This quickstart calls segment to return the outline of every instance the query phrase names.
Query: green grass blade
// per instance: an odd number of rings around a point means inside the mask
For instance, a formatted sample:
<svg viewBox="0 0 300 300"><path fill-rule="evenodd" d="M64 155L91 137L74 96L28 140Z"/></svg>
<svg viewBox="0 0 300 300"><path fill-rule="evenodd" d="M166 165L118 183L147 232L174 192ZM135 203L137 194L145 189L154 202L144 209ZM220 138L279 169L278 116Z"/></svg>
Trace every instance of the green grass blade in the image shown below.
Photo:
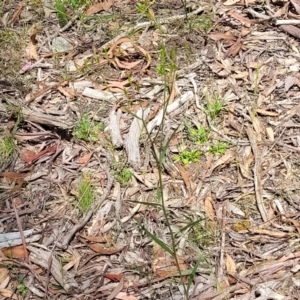
<svg viewBox="0 0 300 300"><path fill-rule="evenodd" d="M149 237L155 242L163 249L167 252L173 256L171 257L175 257L175 255L173 251L162 241L150 232L143 226L142 227L142 228Z"/></svg>

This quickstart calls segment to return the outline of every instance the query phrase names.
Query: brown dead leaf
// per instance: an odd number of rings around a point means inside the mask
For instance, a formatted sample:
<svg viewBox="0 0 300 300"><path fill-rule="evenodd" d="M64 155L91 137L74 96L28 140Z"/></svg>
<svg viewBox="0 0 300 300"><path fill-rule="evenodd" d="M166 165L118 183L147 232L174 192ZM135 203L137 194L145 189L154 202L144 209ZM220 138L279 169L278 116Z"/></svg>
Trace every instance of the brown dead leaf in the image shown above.
<svg viewBox="0 0 300 300"><path fill-rule="evenodd" d="M25 253L23 245L19 245L19 246L10 247L8 248L2 249L2 253L7 257L18 258L24 258L26 257L26 253Z"/></svg>
<svg viewBox="0 0 300 300"><path fill-rule="evenodd" d="M228 57L235 57L239 52L243 44L241 40L241 38L239 38L226 52L224 56L225 60Z"/></svg>
<svg viewBox="0 0 300 300"><path fill-rule="evenodd" d="M88 16L90 16L97 13L101 11L108 11L110 9L114 2L114 0L109 0L99 3L97 3L91 6L85 13Z"/></svg>
<svg viewBox="0 0 300 300"><path fill-rule="evenodd" d="M226 269L229 273L230 272L236 273L236 266L234 261L231 256L227 253L226 254Z"/></svg>
<svg viewBox="0 0 300 300"><path fill-rule="evenodd" d="M162 257L159 257L153 260L152 267L153 272L162 278L166 278L171 277L179 273L176 263L175 259L171 258L170 255L166 254ZM177 255L178 264L179 262L179 267L181 271L187 270L187 266L184 261L183 259L178 256Z"/></svg>
<svg viewBox="0 0 300 300"><path fill-rule="evenodd" d="M212 200L211 191L209 191L206 196L204 202L204 210L207 217L212 221L214 221L216 216L215 211L214 209Z"/></svg>
<svg viewBox="0 0 300 300"><path fill-rule="evenodd" d="M10 280L9 271L6 267L0 267L0 289L2 288L6 288L6 287L8 284Z"/></svg>
<svg viewBox="0 0 300 300"><path fill-rule="evenodd" d="M109 279L115 282L120 282L123 276L122 274L105 273L104 273L103 275L104 277Z"/></svg>
<svg viewBox="0 0 300 300"><path fill-rule="evenodd" d="M74 94L73 93L69 93L66 89L60 86L57 88L58 91L66 97L70 99L74 98Z"/></svg>
<svg viewBox="0 0 300 300"><path fill-rule="evenodd" d="M116 56L114 59L116 63L116 65L120 68L125 69L129 69L127 70L133 69L139 65L142 61L143 60L138 60L133 62L129 62L123 61L121 62Z"/></svg>
<svg viewBox="0 0 300 300"><path fill-rule="evenodd" d="M182 178L186 186L189 191L191 190L191 183L189 177L190 179L190 176L184 167L180 165L178 165L178 168L180 172Z"/></svg>
<svg viewBox="0 0 300 300"><path fill-rule="evenodd" d="M83 238L91 242L100 243L106 243L112 240L111 239L110 237L94 236L93 236L79 235Z"/></svg>
<svg viewBox="0 0 300 300"><path fill-rule="evenodd" d="M283 25L279 26L280 29L294 37L300 39L300 29L297 27L293 25Z"/></svg>
<svg viewBox="0 0 300 300"><path fill-rule="evenodd" d="M39 59L36 47L37 43L36 36L39 30L39 28L36 24L33 28L33 33L31 34L29 43L27 48L28 56L31 59L37 60Z"/></svg>
<svg viewBox="0 0 300 300"><path fill-rule="evenodd" d="M262 109L256 109L256 113L260 114L261 115L267 116L271 116L275 117L280 115L279 114L275 112L269 111Z"/></svg>
<svg viewBox="0 0 300 300"><path fill-rule="evenodd" d="M230 33L226 34L221 32L213 32L208 35L211 39L212 39L216 41L223 39L232 41L236 41L238 39L235 36Z"/></svg>
<svg viewBox="0 0 300 300"><path fill-rule="evenodd" d="M91 152L79 158L78 161L80 164L87 164L91 158L94 152L92 150Z"/></svg>
<svg viewBox="0 0 300 300"><path fill-rule="evenodd" d="M29 164L32 163L38 159L42 156L47 153L51 153L56 152L57 148L57 145L56 145L49 147L37 153L34 152L26 149L23 149L21 152L21 156L22 160Z"/></svg>
<svg viewBox="0 0 300 300"><path fill-rule="evenodd" d="M252 22L250 19L244 17L237 13L232 11L233 12L229 12L228 15L241 22L244 26L249 27L251 26Z"/></svg>
<svg viewBox="0 0 300 300"><path fill-rule="evenodd" d="M111 300L115 299L116 295L117 295L121 292L124 287L124 277L123 275L120 281L113 291L111 293L107 298L107 300Z"/></svg>
<svg viewBox="0 0 300 300"><path fill-rule="evenodd" d="M137 298L133 295L131 295L125 292L119 292L115 297L116 299L125 300L138 300L138 298Z"/></svg>
<svg viewBox="0 0 300 300"><path fill-rule="evenodd" d="M16 294L12 291L8 289L0 289L0 294L6 299L11 299L18 300L18 298Z"/></svg>
<svg viewBox="0 0 300 300"><path fill-rule="evenodd" d="M108 248L96 243L94 244L88 244L88 247L94 251L95 252L99 253L103 255L109 255L117 253L121 251L124 247L116 248Z"/></svg>
<svg viewBox="0 0 300 300"><path fill-rule="evenodd" d="M17 9L14 13L11 19L9 20L8 25L12 23L18 18L22 11L25 6L25 3L23 2L21 2L18 7Z"/></svg>
<svg viewBox="0 0 300 300"><path fill-rule="evenodd" d="M253 233L261 234L270 236L278 238L281 238L289 236L289 233L285 232L274 231L272 230L259 229L255 229L249 228L248 230Z"/></svg>
<svg viewBox="0 0 300 300"><path fill-rule="evenodd" d="M268 138L271 142L274 142L275 138L274 137L274 132L272 128L271 127L267 127L266 129L266 133Z"/></svg>

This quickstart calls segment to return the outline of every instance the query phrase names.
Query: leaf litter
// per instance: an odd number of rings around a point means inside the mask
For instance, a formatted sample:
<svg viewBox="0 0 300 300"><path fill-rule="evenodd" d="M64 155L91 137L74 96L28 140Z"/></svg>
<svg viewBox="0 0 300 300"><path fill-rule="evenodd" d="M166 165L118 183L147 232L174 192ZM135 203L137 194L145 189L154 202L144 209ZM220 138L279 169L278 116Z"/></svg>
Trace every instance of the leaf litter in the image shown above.
<svg viewBox="0 0 300 300"><path fill-rule="evenodd" d="M299 75L299 3L295 1L188 1L183 6L181 1L128 1L85 2L85 7L76 10L71 3L66 11L67 24L59 26L59 12L48 3L47 10L41 2L38 13L32 2L25 5L32 17L26 16L24 3L4 3L1 11L3 46L2 69L9 67L8 58L18 59L19 72L0 72L0 127L1 137L10 136L15 140L12 154L9 158L3 156L10 144L0 142L0 260L0 293L2 297L42 299L81 299L84 295L96 299L298 299L299 283L299 255L298 246L299 222ZM22 31L27 21L31 26L24 38L23 49L18 49L6 30L8 24L15 32ZM77 138L73 130L79 126L82 115L90 126L85 139ZM64 38L72 47L60 52L51 52L55 38ZM83 212L79 205L88 195L92 196L88 211ZM210 132L206 139L191 138L188 134L204 131ZM38 26L39 14L45 14L45 22ZM177 159L184 152L185 163ZM88 178L84 192L82 178ZM230 148L222 151L224 143ZM208 149L215 144L213 153Z"/></svg>

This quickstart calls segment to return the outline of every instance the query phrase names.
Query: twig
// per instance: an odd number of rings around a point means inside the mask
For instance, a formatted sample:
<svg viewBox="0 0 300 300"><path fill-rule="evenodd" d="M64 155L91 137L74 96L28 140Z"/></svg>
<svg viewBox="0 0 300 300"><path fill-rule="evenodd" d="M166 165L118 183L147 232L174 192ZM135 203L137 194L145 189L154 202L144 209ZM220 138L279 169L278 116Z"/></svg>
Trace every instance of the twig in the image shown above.
<svg viewBox="0 0 300 300"><path fill-rule="evenodd" d="M264 207L262 195L261 173L261 168L262 158L260 153L259 152L255 137L253 131L248 127L247 126L246 130L255 159L254 172L254 182L256 198L258 208L260 212L262 218L264 222L268 222L268 215L265 207Z"/></svg>
<svg viewBox="0 0 300 300"><path fill-rule="evenodd" d="M122 38L131 34L144 28L155 26L156 24L165 25L163 24L168 24L191 17L191 16L196 15L205 10L204 9L203 7L199 7L199 8L192 12L188 14L178 15L167 18L158 19L157 21L151 21L140 23L120 34L113 39L106 43L100 47L100 51L108 48L121 38Z"/></svg>
<svg viewBox="0 0 300 300"><path fill-rule="evenodd" d="M23 246L24 253L25 255L25 259L28 264L29 262L29 258L26 246L26 242L23 231L22 226L18 213L17 209L15 205L15 203L13 203L13 206L16 217L17 224L20 234Z"/></svg>

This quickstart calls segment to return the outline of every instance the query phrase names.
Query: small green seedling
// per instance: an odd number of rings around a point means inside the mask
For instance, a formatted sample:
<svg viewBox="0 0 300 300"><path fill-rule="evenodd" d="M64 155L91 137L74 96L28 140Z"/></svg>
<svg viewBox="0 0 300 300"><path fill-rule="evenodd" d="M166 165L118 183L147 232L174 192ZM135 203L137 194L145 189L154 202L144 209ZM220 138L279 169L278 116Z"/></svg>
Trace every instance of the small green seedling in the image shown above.
<svg viewBox="0 0 300 300"><path fill-rule="evenodd" d="M184 151L179 154L179 155L175 157L175 160L178 161L182 162L184 164L192 163L194 162L198 162L199 157L201 154L201 152L197 150L184 150Z"/></svg>
<svg viewBox="0 0 300 300"><path fill-rule="evenodd" d="M129 169L125 167L125 162L116 162L115 160L114 165L114 176L117 181L123 186L129 185L128 184L129 182L132 177L132 173Z"/></svg>
<svg viewBox="0 0 300 300"><path fill-rule="evenodd" d="M102 123L95 122L91 117L85 115L83 116L82 116L78 123L76 125L73 131L73 136L77 137L76 138L91 142L95 142L99 139L98 138L99 131L103 131L104 127Z"/></svg>
<svg viewBox="0 0 300 300"><path fill-rule="evenodd" d="M88 174L84 174L79 184L78 197L78 205L81 211L85 213L85 212L89 211L89 210L91 206L94 201L95 197L95 191L93 186L91 182L91 176Z"/></svg>
<svg viewBox="0 0 300 300"><path fill-rule="evenodd" d="M27 293L27 289L25 285L24 284L20 284L17 286L17 290L19 294L23 297L25 297Z"/></svg>
<svg viewBox="0 0 300 300"><path fill-rule="evenodd" d="M222 154L224 154L227 149L229 148L229 144L225 142L221 142L219 141L209 147L209 153L213 155Z"/></svg>
<svg viewBox="0 0 300 300"><path fill-rule="evenodd" d="M12 153L13 155L13 153L15 149L15 145L14 140L12 136L4 136L4 137L0 139L0 158L5 159L9 158Z"/></svg>
<svg viewBox="0 0 300 300"><path fill-rule="evenodd" d="M63 27L67 24L68 20L65 7L64 2L63 0L56 0L55 2L55 6L58 17L59 23L61 27Z"/></svg>
<svg viewBox="0 0 300 300"><path fill-rule="evenodd" d="M209 116L211 119L215 119L219 114L224 107L224 103L223 99L222 99L218 96L214 96L212 100L208 101L206 106L207 112Z"/></svg>
<svg viewBox="0 0 300 300"><path fill-rule="evenodd" d="M191 140L198 143L198 144L202 144L208 141L209 137L209 133L204 126L200 126L198 129L194 129L192 128L188 130L189 136Z"/></svg>

